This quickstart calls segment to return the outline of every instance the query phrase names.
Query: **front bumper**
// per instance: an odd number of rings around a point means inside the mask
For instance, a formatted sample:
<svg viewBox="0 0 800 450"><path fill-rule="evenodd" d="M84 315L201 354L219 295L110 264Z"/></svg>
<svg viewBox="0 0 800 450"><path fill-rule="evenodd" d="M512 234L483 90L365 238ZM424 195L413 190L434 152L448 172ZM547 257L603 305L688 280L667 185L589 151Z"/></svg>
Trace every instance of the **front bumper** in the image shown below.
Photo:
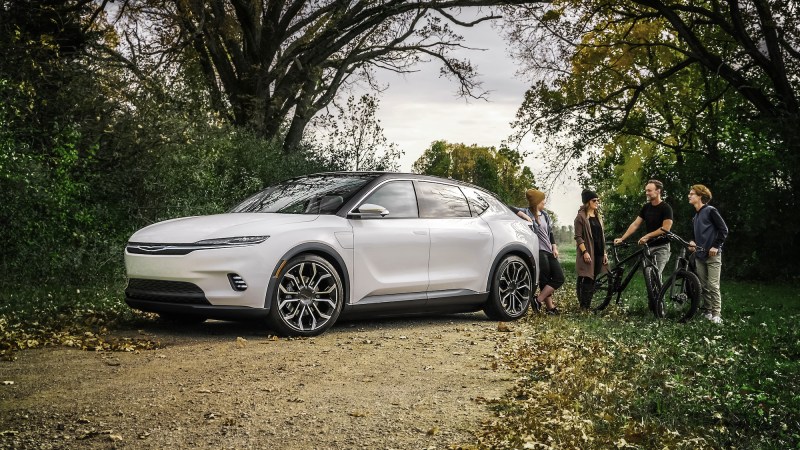
<svg viewBox="0 0 800 450"><path fill-rule="evenodd" d="M269 252L265 244L236 248L225 248L195 251L184 255L150 255L125 252L125 262L129 283L125 292L127 304L134 308L150 312L201 314L208 317L229 318L247 316L264 317L268 312L268 305L264 302L271 272L278 260L266 257ZM238 275L246 282L247 288L243 290L235 288L229 279L232 274Z"/></svg>

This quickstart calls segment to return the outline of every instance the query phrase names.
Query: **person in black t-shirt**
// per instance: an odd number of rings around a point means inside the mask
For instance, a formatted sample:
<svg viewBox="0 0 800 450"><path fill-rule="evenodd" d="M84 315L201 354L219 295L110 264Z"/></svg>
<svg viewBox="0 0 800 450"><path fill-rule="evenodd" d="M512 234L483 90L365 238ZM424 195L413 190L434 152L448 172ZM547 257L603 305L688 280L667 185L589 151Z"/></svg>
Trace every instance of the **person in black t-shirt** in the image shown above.
<svg viewBox="0 0 800 450"><path fill-rule="evenodd" d="M657 180L649 180L645 187L645 194L648 201L642 208L637 217L622 236L614 240L614 244L619 244L632 234L644 223L646 232L637 242L641 245L646 243L651 247L651 251L658 269L660 278L670 257L669 241L663 234L661 227L669 231L673 223L673 212L671 207L662 200L663 184Z"/></svg>

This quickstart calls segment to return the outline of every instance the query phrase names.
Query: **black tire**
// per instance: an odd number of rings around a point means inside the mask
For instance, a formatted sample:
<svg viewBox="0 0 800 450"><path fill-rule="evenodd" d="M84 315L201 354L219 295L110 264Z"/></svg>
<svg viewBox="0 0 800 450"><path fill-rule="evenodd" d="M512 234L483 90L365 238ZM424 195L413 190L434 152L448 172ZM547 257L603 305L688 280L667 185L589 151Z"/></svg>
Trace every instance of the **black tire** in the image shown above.
<svg viewBox="0 0 800 450"><path fill-rule="evenodd" d="M516 320L526 315L535 291L531 269L522 258L514 255L508 255L500 263L494 273L492 279L490 296L483 309L486 315L492 320L505 321Z"/></svg>
<svg viewBox="0 0 800 450"><path fill-rule="evenodd" d="M279 336L315 336L324 332L336 322L342 310L344 299L343 284L338 272L332 264L320 256L309 254L302 254L293 258L287 263L279 276L270 306L270 312L267 320L270 326Z"/></svg>
<svg viewBox="0 0 800 450"><path fill-rule="evenodd" d="M173 324L178 325L193 325L201 323L207 320L207 318L203 316L199 315L186 314L166 313L158 313L160 320L164 322Z"/></svg>
<svg viewBox="0 0 800 450"><path fill-rule="evenodd" d="M655 312L657 317L675 321L681 323L685 322L693 318L699 308L700 296L702 290L699 279L694 273L681 269L672 275L662 287L658 295ZM670 293L670 287L673 287L671 295Z"/></svg>
<svg viewBox="0 0 800 450"><path fill-rule="evenodd" d="M657 311L658 307L658 299L660 298L661 284L660 278L656 267L652 266L644 266L643 272L647 294L648 306L651 312L658 317Z"/></svg>
<svg viewBox="0 0 800 450"><path fill-rule="evenodd" d="M595 281L595 292L602 292L603 296L602 300L595 309L595 311L601 311L608 307L612 299L618 292L620 283L622 276L622 271L616 270L598 276Z"/></svg>

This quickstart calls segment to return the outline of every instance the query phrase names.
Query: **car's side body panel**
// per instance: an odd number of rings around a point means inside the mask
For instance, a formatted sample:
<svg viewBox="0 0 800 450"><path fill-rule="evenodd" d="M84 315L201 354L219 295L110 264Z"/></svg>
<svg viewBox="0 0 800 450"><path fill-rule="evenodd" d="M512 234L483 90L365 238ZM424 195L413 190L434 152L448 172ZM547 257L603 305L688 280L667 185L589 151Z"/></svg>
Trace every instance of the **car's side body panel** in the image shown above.
<svg viewBox="0 0 800 450"><path fill-rule="evenodd" d="M358 303L366 297L422 292L426 291L428 284L428 264L430 245L429 230L424 219L398 219L380 218L351 220L354 238L353 274L356 281L352 290L351 303Z"/></svg>
<svg viewBox="0 0 800 450"><path fill-rule="evenodd" d="M491 230L487 223L479 217L469 218L455 218L429 219L431 238L431 245L429 269L429 292L452 290L470 290L476 292L484 292L484 280L487 275L491 261L490 257L494 242Z"/></svg>

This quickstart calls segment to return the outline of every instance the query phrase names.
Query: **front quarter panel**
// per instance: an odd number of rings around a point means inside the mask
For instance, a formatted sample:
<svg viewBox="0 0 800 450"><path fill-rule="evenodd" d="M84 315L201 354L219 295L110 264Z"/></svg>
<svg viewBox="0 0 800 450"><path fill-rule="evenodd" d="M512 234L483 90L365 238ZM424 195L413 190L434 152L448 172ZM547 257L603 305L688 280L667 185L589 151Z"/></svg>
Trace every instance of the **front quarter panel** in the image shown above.
<svg viewBox="0 0 800 450"><path fill-rule="evenodd" d="M185 255L146 255L125 253L125 261L128 278L135 278L190 282L201 288L212 306L239 306L264 309L268 286L282 258L296 248L306 244L315 243L338 254L345 265L352 265L352 249L344 248L340 243L352 231L347 220L336 216L324 215L309 221L265 228L239 229L246 235L270 235L268 239L260 244L238 248L224 248L194 251ZM228 277L229 273L239 274L248 283L248 290L238 292L232 288Z"/></svg>

